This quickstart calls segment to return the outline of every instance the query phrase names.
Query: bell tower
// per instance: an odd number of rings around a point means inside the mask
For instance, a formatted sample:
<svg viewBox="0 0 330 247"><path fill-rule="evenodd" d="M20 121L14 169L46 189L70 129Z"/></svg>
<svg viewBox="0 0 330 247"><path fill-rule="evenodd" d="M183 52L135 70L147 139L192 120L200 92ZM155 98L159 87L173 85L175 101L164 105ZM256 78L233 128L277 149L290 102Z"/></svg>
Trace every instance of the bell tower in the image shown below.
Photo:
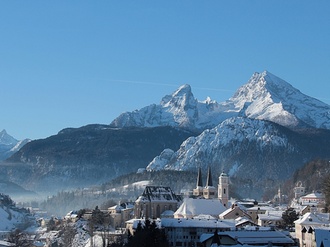
<svg viewBox="0 0 330 247"><path fill-rule="evenodd" d="M197 197L199 196L203 196L203 188L202 179L201 168L199 168L198 173L197 180L197 184L195 189L193 189L193 195Z"/></svg>
<svg viewBox="0 0 330 247"><path fill-rule="evenodd" d="M224 206L227 207L228 207L229 193L229 178L227 174L223 172L222 172L220 176L219 175L218 193L218 197L221 201Z"/></svg>
<svg viewBox="0 0 330 247"><path fill-rule="evenodd" d="M215 198L216 193L216 189L213 185L212 179L211 168L209 167L208 169L207 180L205 188L203 190L203 195L205 199L211 199Z"/></svg>

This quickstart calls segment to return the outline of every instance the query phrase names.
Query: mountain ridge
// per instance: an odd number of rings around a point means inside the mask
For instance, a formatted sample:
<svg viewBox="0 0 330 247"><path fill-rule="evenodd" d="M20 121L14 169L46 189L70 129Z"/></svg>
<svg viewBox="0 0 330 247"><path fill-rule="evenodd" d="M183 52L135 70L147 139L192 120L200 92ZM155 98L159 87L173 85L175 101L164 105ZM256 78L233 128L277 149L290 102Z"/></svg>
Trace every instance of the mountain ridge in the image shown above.
<svg viewBox="0 0 330 247"><path fill-rule="evenodd" d="M302 93L287 82L274 75L267 71L260 73L254 73L247 83L241 86L228 101L219 103L213 100L199 101L195 99L191 91L191 87L186 84L182 86L170 95L166 95L158 105L153 104L131 112L125 112L111 122L109 126L116 127L122 127L137 126L141 127L162 126L166 125L171 126L175 126L201 130L214 127L226 119L236 116L243 116L263 120L268 120L290 128L323 128L330 129L330 106L316 99ZM301 110L305 108L308 110Z"/></svg>
<svg viewBox="0 0 330 247"><path fill-rule="evenodd" d="M242 85L228 101L219 103L209 98L202 102L194 98L190 85L184 84L172 93L163 97L159 104L153 104L134 111L121 114L108 125L91 125L78 128L67 128L50 138L34 141L28 144L6 161L4 172L18 184L28 184L31 189L39 184L53 184L81 186L95 182L102 182L113 177L147 166L149 170L171 169L182 170L196 170L200 165L204 168L210 166L214 172L226 171L240 191L254 197L260 196L265 189L277 185L305 163L314 158L330 158L330 106L304 94L290 84L266 71L259 73L254 73L247 83ZM110 129L120 135L112 139L104 133ZM173 146L164 145L165 138L170 138ZM30 176L25 177L19 172L15 165ZM114 140L126 144L107 145ZM136 135L132 129L138 130L140 134ZM110 156L116 160L107 160Z"/></svg>

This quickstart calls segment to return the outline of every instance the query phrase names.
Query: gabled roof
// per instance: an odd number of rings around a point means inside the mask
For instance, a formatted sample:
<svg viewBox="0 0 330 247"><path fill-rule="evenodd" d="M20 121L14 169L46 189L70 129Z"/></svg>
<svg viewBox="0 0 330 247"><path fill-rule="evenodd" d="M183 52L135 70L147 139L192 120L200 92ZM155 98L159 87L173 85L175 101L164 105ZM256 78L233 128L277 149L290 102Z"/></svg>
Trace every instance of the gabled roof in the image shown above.
<svg viewBox="0 0 330 247"><path fill-rule="evenodd" d="M277 231L270 231L258 230L252 231L240 230L238 231L232 231L218 232L219 237L220 236L227 236L231 238L236 240L239 244L244 245L265 245L267 246L269 242L273 243L274 244L294 244L294 240L287 236L281 232ZM214 236L214 234L202 234L200 238L201 243L206 241Z"/></svg>
<svg viewBox="0 0 330 247"><path fill-rule="evenodd" d="M163 218L161 219L160 219L162 228L163 227L167 227L186 228L208 228L217 229L230 230L235 228L235 224L234 221L230 220L207 219L194 218L190 219L186 218L185 219L181 218L180 219L168 218Z"/></svg>
<svg viewBox="0 0 330 247"><path fill-rule="evenodd" d="M330 223L329 218L329 214L315 213L307 212L309 213L304 214L301 218L293 222L296 224L305 225L321 225L328 224Z"/></svg>
<svg viewBox="0 0 330 247"><path fill-rule="evenodd" d="M174 214L175 217L180 218L190 218L199 215L203 214L204 215L210 215L218 217L219 214L226 210L226 209L223 205L220 200L216 199L208 199L196 198L198 199L190 198L185 198L182 204L181 205Z"/></svg>
<svg viewBox="0 0 330 247"><path fill-rule="evenodd" d="M175 194L170 187L158 186L146 186L145 190L144 191L140 197L136 200L137 202L142 201L166 201L179 202L182 200L181 197Z"/></svg>

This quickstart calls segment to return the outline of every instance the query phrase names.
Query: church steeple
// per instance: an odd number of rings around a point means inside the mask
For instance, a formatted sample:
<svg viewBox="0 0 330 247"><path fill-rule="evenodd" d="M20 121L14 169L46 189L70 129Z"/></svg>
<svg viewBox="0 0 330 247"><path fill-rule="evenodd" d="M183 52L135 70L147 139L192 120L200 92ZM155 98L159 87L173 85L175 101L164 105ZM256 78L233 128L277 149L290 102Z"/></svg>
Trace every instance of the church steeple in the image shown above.
<svg viewBox="0 0 330 247"><path fill-rule="evenodd" d="M202 176L201 168L198 169L197 182L196 187L197 188L193 189L193 195L197 197L203 196L203 191Z"/></svg>
<svg viewBox="0 0 330 247"><path fill-rule="evenodd" d="M215 198L216 190L214 186L213 185L212 181L211 168L209 167L208 169L207 180L205 188L203 190L203 195L205 199L211 199Z"/></svg>
<svg viewBox="0 0 330 247"><path fill-rule="evenodd" d="M202 178L201 172L201 168L199 167L197 179L197 186L195 187L203 187Z"/></svg>
<svg viewBox="0 0 330 247"><path fill-rule="evenodd" d="M211 173L211 169L209 166L208 171L207 178L206 187L213 186L212 177Z"/></svg>

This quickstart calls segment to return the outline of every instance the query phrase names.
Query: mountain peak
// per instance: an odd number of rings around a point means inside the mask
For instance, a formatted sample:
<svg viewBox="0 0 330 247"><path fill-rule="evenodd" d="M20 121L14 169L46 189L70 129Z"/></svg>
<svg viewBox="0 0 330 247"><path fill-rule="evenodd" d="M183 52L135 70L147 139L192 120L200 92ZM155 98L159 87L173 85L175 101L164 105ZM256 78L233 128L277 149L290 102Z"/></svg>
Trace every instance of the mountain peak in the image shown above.
<svg viewBox="0 0 330 247"><path fill-rule="evenodd" d="M16 139L9 135L5 129L3 129L0 133L0 144L5 145L15 145L18 141Z"/></svg>
<svg viewBox="0 0 330 247"><path fill-rule="evenodd" d="M0 133L0 137L7 134L6 130L4 128Z"/></svg>
<svg viewBox="0 0 330 247"><path fill-rule="evenodd" d="M330 106L304 94L284 80L274 75L267 71L263 71L262 73L254 73L247 83L239 88L230 100L241 115L247 117L272 121L281 125L288 127L307 126L321 128L330 128Z"/></svg>
<svg viewBox="0 0 330 247"><path fill-rule="evenodd" d="M194 102L195 100L191 90L191 86L189 84L185 84L181 86L178 89L170 95L166 95L162 100L160 104L164 106L168 105L169 104L173 104L176 106L182 105L183 103L183 106L190 103L194 104Z"/></svg>

